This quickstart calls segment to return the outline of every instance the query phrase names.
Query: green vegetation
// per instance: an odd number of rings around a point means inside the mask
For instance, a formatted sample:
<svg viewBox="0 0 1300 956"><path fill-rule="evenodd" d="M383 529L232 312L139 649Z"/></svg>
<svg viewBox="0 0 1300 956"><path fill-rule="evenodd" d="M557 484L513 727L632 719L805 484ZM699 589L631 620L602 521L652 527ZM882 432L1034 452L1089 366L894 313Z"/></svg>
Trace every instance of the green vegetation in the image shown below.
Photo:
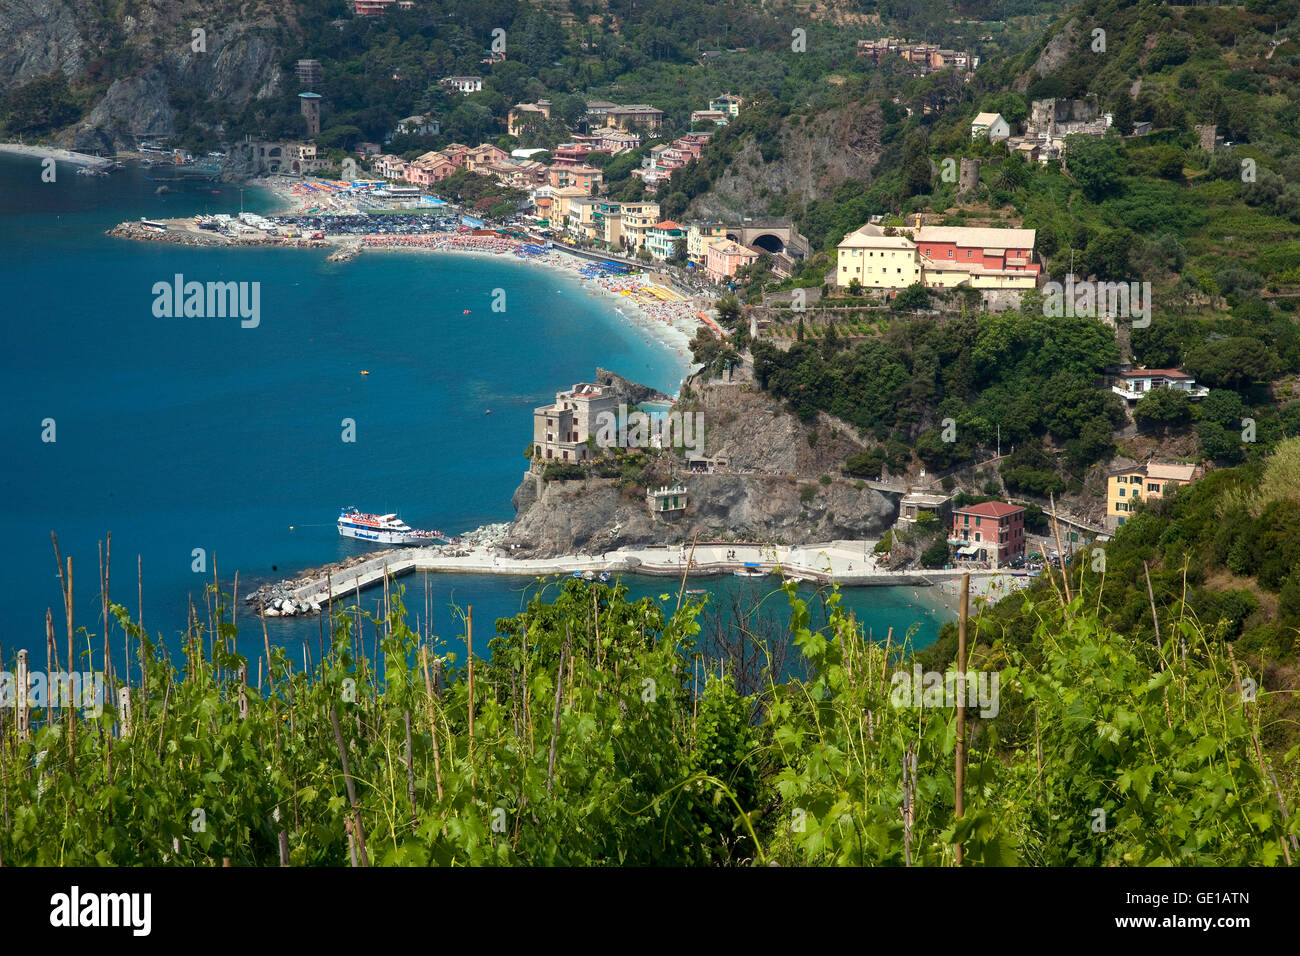
<svg viewBox="0 0 1300 956"><path fill-rule="evenodd" d="M953 865L958 844L968 865L1277 865L1297 829L1296 781L1285 773L1275 784L1265 715L1276 705L1267 689L1245 702L1238 685L1261 676L1234 661L1218 630L1168 618L1160 642L1118 634L1089 611L1097 595L1083 588L1067 609L1048 601L1025 604L1019 620L1032 632L1033 653L1001 637L993 617L981 614L971 626L978 643L967 680L984 687L983 716L969 715L964 818L955 817L954 709L930 699L921 708L900 690L911 669L889 661L830 596L828 627L811 630L807 605L785 586L793 612L790 636L808 676L783 680L766 669L764 646L750 647L758 666L714 677L723 658L700 654L697 604L668 596L629 602L624 589L567 581L516 617L497 621L489 659L456 657L405 626L399 588L382 620L338 607L317 662L305 673L275 647L264 693L245 684L250 662L232 650L238 632L219 597L215 632L189 635L183 679L117 604L111 610L138 654L145 681L132 687L130 721L111 704L95 719L64 710L36 711L32 737L20 741L10 721L0 739L0 784L10 825L0 830L0 855L8 865L277 865L282 847L293 865ZM380 669L359 649L365 625L373 625Z"/></svg>

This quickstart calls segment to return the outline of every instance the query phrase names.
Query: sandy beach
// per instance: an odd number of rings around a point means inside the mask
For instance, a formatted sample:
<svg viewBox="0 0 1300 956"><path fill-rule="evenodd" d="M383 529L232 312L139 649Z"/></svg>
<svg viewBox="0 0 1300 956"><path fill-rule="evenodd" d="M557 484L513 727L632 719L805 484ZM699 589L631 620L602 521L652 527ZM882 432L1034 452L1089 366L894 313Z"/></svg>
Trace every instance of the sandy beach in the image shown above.
<svg viewBox="0 0 1300 956"><path fill-rule="evenodd" d="M644 272L635 275L583 276L593 263L555 248L538 254L518 254L519 259L561 271L578 281L587 294L605 298L625 321L637 330L647 345L656 343L675 353L686 371L691 368L690 341L702 323L695 313L712 305L696 302L679 291L656 284ZM376 236L363 239L366 251L400 251L449 252L467 255L490 256L515 253L526 244L510 240L442 233L416 236ZM320 214L348 215L361 211L354 199L313 182L317 189L309 189L300 181L277 177L253 181L249 184L268 190L277 198L280 209L266 215L301 215L313 209Z"/></svg>
<svg viewBox="0 0 1300 956"><path fill-rule="evenodd" d="M29 145L14 143L0 143L0 153L26 156L36 158L53 158L58 161L80 166L91 166L111 163L111 159L72 151L65 149L51 146Z"/></svg>

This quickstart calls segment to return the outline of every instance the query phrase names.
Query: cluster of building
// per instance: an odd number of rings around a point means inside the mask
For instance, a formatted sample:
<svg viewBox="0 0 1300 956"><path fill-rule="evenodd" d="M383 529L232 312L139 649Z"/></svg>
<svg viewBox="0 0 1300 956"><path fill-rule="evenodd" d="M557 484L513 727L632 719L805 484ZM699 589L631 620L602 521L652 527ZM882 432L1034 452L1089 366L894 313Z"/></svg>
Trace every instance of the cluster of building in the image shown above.
<svg viewBox="0 0 1300 956"><path fill-rule="evenodd" d="M968 76L979 67L980 58L964 51L941 48L938 44L914 43L891 37L871 40L858 40L856 55L870 57L873 63L878 65L883 57L894 55L901 57L909 64L914 75L924 75L944 69L953 69Z"/></svg>
<svg viewBox="0 0 1300 956"><path fill-rule="evenodd" d="M700 160L704 148L712 134L708 132L696 132L687 134L669 143L651 147L649 155L643 158L641 167L632 171L632 175L642 180L648 192L657 192L659 185L670 177L673 171L683 167L693 160Z"/></svg>
<svg viewBox="0 0 1300 956"><path fill-rule="evenodd" d="M1032 101L1030 115L1022 135L1013 135L1010 123L999 113L981 112L971 121L971 138L986 138L993 142L1006 141L1010 149L1019 154L1028 162L1046 163L1060 160L1065 151L1065 137L1072 135L1102 136L1113 124L1113 114L1101 112L1097 97L1091 94L1083 98L1071 99L1050 98Z"/></svg>
<svg viewBox="0 0 1300 956"><path fill-rule="evenodd" d="M843 239L837 248L836 287L847 290L856 282L864 291L879 290L889 294L918 283L931 288L971 287L984 290L1034 290L1042 267L1034 258L1035 229L1003 229L945 226L885 227L870 222Z"/></svg>
<svg viewBox="0 0 1300 956"><path fill-rule="evenodd" d="M726 126L730 121L738 116L744 99L737 95L725 93L717 97L710 99L707 109L691 111L690 120L691 125L711 123L716 126Z"/></svg>

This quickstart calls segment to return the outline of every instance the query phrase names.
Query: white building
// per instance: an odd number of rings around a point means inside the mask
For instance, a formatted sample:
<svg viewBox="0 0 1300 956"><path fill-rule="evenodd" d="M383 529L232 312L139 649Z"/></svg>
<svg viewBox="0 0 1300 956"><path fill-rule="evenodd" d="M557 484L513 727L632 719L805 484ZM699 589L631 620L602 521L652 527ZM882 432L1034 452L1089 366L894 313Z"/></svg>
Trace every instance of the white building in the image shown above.
<svg viewBox="0 0 1300 956"><path fill-rule="evenodd" d="M971 125L971 138L987 137L990 141L995 142L1007 139L1010 135L1009 123L998 113L981 112L976 116Z"/></svg>

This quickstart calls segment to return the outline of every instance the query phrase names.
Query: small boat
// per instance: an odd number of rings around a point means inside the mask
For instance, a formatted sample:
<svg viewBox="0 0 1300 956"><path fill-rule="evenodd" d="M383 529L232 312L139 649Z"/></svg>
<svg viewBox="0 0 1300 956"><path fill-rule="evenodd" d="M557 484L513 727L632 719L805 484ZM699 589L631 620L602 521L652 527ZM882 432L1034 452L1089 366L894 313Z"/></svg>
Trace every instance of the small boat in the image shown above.
<svg viewBox="0 0 1300 956"><path fill-rule="evenodd" d="M371 373L367 370L362 370L361 369L360 374L364 376L367 376Z"/></svg>
<svg viewBox="0 0 1300 956"><path fill-rule="evenodd" d="M584 580L591 581L595 579L595 572L591 570L586 570L588 571L583 572L582 576Z"/></svg>
<svg viewBox="0 0 1300 956"><path fill-rule="evenodd" d="M696 596L703 595L709 593L704 589L689 589L685 591L685 594L692 596Z"/></svg>
<svg viewBox="0 0 1300 956"><path fill-rule="evenodd" d="M599 575L599 580L602 582L608 582L611 577L610 572L606 571L602 571Z"/></svg>
<svg viewBox="0 0 1300 956"><path fill-rule="evenodd" d="M761 577L766 574L757 563L747 562L744 567L738 569L733 572L734 576L745 577Z"/></svg>
<svg viewBox="0 0 1300 956"><path fill-rule="evenodd" d="M464 310L463 310L462 314L472 314L470 310L466 309Z"/></svg>

